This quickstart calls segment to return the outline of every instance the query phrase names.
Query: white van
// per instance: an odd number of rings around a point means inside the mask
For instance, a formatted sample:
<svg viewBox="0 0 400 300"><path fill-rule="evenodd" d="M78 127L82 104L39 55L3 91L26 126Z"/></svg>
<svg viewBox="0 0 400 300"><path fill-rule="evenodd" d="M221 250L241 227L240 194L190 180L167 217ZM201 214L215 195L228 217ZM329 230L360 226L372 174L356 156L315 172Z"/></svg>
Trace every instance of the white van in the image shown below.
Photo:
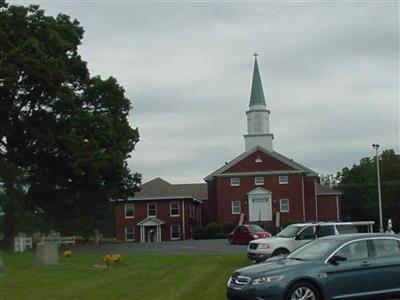
<svg viewBox="0 0 400 300"><path fill-rule="evenodd" d="M302 223L290 225L284 229L275 236L251 241L248 247L247 254L248 258L254 261L259 262L263 261L272 256L285 255L291 252L297 248L317 238L325 236L333 235L359 233L354 223L350 222L325 222L323 223Z"/></svg>

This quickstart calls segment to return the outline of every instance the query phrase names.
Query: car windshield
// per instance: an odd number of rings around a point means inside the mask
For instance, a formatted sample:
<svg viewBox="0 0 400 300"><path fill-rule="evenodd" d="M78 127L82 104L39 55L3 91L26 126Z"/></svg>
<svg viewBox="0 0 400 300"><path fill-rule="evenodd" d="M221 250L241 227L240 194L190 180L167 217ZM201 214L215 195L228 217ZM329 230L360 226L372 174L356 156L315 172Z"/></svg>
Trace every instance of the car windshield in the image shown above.
<svg viewBox="0 0 400 300"><path fill-rule="evenodd" d="M291 238L295 236L303 227L301 226L296 226L292 225L287 227L279 233L277 235L278 237Z"/></svg>
<svg viewBox="0 0 400 300"><path fill-rule="evenodd" d="M350 224L341 224L336 226L337 230L340 234L347 234L358 233L358 231L356 227L354 225Z"/></svg>
<svg viewBox="0 0 400 300"><path fill-rule="evenodd" d="M334 250L337 245L337 242L330 240L319 239L314 241L303 246L292 253L287 257L290 259L294 259L308 261L321 260Z"/></svg>
<svg viewBox="0 0 400 300"><path fill-rule="evenodd" d="M260 226L256 225L252 225L248 227L249 232L251 233L260 232L264 232L264 228L263 230Z"/></svg>

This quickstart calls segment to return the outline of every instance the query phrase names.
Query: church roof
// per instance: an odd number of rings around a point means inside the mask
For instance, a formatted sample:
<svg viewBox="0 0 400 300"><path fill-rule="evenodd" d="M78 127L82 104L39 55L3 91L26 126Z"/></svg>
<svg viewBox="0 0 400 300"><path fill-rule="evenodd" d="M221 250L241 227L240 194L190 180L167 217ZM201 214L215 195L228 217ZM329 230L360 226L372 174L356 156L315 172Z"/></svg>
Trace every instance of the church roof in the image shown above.
<svg viewBox="0 0 400 300"><path fill-rule="evenodd" d="M208 196L207 187L206 183L180 184L172 184L166 181L161 178L157 177L141 185L141 191L135 193L135 197L129 197L127 201L149 200L160 199L158 200L165 199L188 198L192 198L196 200L206 200Z"/></svg>
<svg viewBox="0 0 400 300"><path fill-rule="evenodd" d="M265 99L264 96L262 83L257 60L257 54L255 54L255 58L253 75L251 91L250 100L249 106L258 105L266 105Z"/></svg>
<svg viewBox="0 0 400 300"><path fill-rule="evenodd" d="M322 185L318 183L317 182L316 189L316 194L319 195L339 195L342 193L338 191L334 189L333 189L326 185Z"/></svg>
<svg viewBox="0 0 400 300"><path fill-rule="evenodd" d="M260 146L257 146L243 153L221 167L203 179L206 181L210 181L215 177L222 174L236 164L252 154L257 151L261 151L270 156L274 158L291 167L298 172L304 173L309 176L319 176L316 172L285 156L275 151L270 151ZM281 172L292 172L294 171L283 170Z"/></svg>

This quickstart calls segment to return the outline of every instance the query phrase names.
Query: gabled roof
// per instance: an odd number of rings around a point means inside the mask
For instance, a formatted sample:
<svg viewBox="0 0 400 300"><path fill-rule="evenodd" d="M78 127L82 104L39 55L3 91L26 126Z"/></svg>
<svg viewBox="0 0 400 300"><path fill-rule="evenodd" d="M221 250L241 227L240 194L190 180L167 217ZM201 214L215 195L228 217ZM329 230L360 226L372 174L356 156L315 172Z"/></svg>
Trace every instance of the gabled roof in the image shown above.
<svg viewBox="0 0 400 300"><path fill-rule="evenodd" d="M207 186L205 183L183 184L172 184L158 177L145 183L141 187L141 191L137 192L134 197L128 197L128 201L150 200L174 199L179 198L192 198L199 201L208 199L207 193L208 194Z"/></svg>
<svg viewBox="0 0 400 300"><path fill-rule="evenodd" d="M141 220L143 221L138 222L137 225L142 226L156 226L165 224L165 222L156 217L146 217L148 218Z"/></svg>
<svg viewBox="0 0 400 300"><path fill-rule="evenodd" d="M257 151L261 151L270 156L274 158L291 167L297 171L303 172L307 175L312 176L319 176L316 172L298 163L275 151L270 151L260 146L256 146L251 149L243 153L221 167L203 179L206 181L211 181L213 178L222 174L233 166L239 162L252 154Z"/></svg>
<svg viewBox="0 0 400 300"><path fill-rule="evenodd" d="M260 187L256 187L256 188L247 193L247 195L251 195L268 194L272 194L272 192L264 188Z"/></svg>
<svg viewBox="0 0 400 300"><path fill-rule="evenodd" d="M326 185L322 185L318 183L317 182L316 189L316 194L319 195L339 195L342 193L338 191L334 189L333 189Z"/></svg>

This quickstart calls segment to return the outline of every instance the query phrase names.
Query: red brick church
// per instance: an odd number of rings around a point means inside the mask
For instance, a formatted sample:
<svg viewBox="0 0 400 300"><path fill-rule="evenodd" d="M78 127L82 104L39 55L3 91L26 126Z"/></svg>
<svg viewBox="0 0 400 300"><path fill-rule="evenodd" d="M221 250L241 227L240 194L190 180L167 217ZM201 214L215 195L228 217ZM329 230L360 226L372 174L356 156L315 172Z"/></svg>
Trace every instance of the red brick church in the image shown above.
<svg viewBox="0 0 400 300"><path fill-rule="evenodd" d="M256 223L273 232L290 221L328 221L340 219L339 193L319 183L319 177L316 172L285 156L273 149L274 136L269 129L269 111L266 104L256 56L254 68L249 107L246 113L248 133L244 135L246 151L212 173L205 178L206 183L188 184L171 184L160 178L154 179L142 185L142 190L134 196L116 203L116 238L127 241L156 242L191 238L194 227L204 226L209 222L217 222L221 224Z"/></svg>
<svg viewBox="0 0 400 300"><path fill-rule="evenodd" d="M340 206L337 192L325 186L320 185L318 174L312 170L274 150L273 145L274 136L270 131L269 120L270 110L267 109L256 54L255 60L249 107L246 112L247 120L247 132L244 136L245 144L245 152L235 158L209 175L205 179L208 185L208 219L220 223L238 223L238 221L259 223L270 230L283 225L289 221L324 221L340 219Z"/></svg>

